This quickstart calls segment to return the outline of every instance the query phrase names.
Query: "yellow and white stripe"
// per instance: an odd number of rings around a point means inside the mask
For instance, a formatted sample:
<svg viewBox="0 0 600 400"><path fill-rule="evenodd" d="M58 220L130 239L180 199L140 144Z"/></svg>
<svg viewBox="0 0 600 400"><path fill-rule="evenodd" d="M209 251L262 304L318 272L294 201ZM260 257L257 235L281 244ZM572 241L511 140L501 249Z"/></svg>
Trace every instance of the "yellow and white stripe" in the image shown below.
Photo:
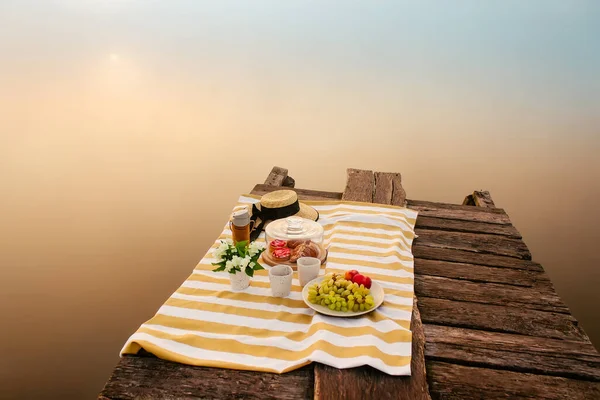
<svg viewBox="0 0 600 400"><path fill-rule="evenodd" d="M164 359L193 365L284 373L315 361L338 368L349 368L366 364L392 375L410 375L411 345L410 325L414 291L413 258L411 250L417 213L408 209L391 206L339 201L305 201L320 213L319 221L325 228L325 246L329 248L328 261L321 273L356 269L380 283L385 291L384 303L375 311L358 318L335 318L316 313L304 304L296 272L293 281L291 294L286 298L271 297L267 271L258 271L252 279L250 287L241 292L231 292L228 273L212 273L212 249L223 239L232 237L227 225L220 236L190 276L149 321L143 324L129 339L120 354L136 353L142 348ZM242 195L234 210L260 201L258 196ZM263 232L258 240L265 241Z"/></svg>

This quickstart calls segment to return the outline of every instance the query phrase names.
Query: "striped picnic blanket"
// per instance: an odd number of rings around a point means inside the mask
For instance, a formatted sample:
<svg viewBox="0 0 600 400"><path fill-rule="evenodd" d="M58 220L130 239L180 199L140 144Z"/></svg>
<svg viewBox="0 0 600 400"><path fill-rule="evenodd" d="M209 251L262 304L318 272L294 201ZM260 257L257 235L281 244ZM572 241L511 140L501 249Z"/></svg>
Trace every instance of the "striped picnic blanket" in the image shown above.
<svg viewBox="0 0 600 400"><path fill-rule="evenodd" d="M141 326L127 341L120 354L136 353L142 348L164 359L193 365L284 373L315 361L338 368L349 368L366 364L392 375L410 375L411 339L410 325L414 291L413 258L411 251L417 212L404 208L366 203L335 201L305 201L320 213L319 221L325 228L325 244L329 251L326 267L322 267L321 274L356 269L377 281L385 290L384 303L374 312L356 318L335 318L316 313L303 302L299 283L295 272L291 294L286 298L271 297L267 271L257 271L251 281L251 286L242 292L231 292L227 272L213 273L212 247L189 277L164 304L152 318ZM243 195L234 210L259 201L257 196ZM227 225L213 247L222 239L232 237ZM258 239L264 241L264 231Z"/></svg>

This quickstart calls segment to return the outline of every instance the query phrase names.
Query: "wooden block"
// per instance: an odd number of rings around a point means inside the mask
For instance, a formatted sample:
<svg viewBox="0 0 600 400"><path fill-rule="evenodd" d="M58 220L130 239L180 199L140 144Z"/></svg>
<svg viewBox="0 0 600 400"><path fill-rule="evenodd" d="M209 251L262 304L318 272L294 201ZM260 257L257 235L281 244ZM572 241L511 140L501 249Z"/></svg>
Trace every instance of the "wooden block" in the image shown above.
<svg viewBox="0 0 600 400"><path fill-rule="evenodd" d="M478 253L506 256L530 260L532 255L523 241L519 239L515 239L497 235L479 234L423 229L416 229L415 231L418 236L414 243L413 248L424 246L467 251Z"/></svg>
<svg viewBox="0 0 600 400"><path fill-rule="evenodd" d="M495 208L495 205L493 201L489 192L490 191L474 191L472 197L473 195L473 199L475 206L480 207L491 208Z"/></svg>
<svg viewBox="0 0 600 400"><path fill-rule="evenodd" d="M600 356L590 342L570 341L494 332L490 332L453 327L427 324L424 328L428 341L426 349L426 356L433 360L473 365L492 368L561 376L579 379L600 381Z"/></svg>
<svg viewBox="0 0 600 400"><path fill-rule="evenodd" d="M432 392L436 393L439 399L450 400L481 399L491 400L498 399L527 399L560 400L566 399L573 400L591 400L600 398L600 383L549 376L473 367L432 361L427 363Z"/></svg>
<svg viewBox="0 0 600 400"><path fill-rule="evenodd" d="M342 198L342 200L364 202L372 202L373 200L374 187L375 183L374 179L374 175L372 171L353 169L347 169L347 180L345 189Z"/></svg>
<svg viewBox="0 0 600 400"><path fill-rule="evenodd" d="M264 183L267 185L274 186L281 186L283 185L284 181L288 174L288 170L280 167L274 166Z"/></svg>
<svg viewBox="0 0 600 400"><path fill-rule="evenodd" d="M314 379L312 367L308 366L285 374L277 374L216 368L198 367L171 362L153 357L124 356L120 361L112 376L100 394L100 399L133 399L192 398L215 399L233 398L248 399L313 399L313 383Z"/></svg>
<svg viewBox="0 0 600 400"><path fill-rule="evenodd" d="M587 337L578 325L576 320L568 314L549 312L520 307L512 307L488 304L425 297L423 293L417 290L416 294L419 299L419 309L423 323L430 324L446 325L474 329L494 331L577 341L587 341Z"/></svg>
<svg viewBox="0 0 600 400"><path fill-rule="evenodd" d="M406 206L406 193L401 183L401 174L397 173L391 173L375 172L374 174L375 188L373 200L374 203L395 205L402 206Z"/></svg>

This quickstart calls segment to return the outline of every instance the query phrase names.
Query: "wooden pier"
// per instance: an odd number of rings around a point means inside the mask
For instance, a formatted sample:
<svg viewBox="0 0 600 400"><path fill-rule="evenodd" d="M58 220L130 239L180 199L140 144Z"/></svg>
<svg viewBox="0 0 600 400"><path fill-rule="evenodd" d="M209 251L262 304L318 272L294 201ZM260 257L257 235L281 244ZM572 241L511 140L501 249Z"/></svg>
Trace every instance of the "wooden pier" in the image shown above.
<svg viewBox="0 0 600 400"><path fill-rule="evenodd" d="M420 211L415 225L417 237L412 248L415 259L415 306L413 310L413 353L411 377L392 377L369 367L341 370L315 363L283 375L191 366L164 361L146 353L121 359L99 397L103 399L213 398L268 399L431 399L600 399L600 356L567 307L556 293L542 266L531 260L530 252L504 210L496 207L488 192L475 192L467 196L462 205L407 200L400 174L349 169L344 193L294 189L301 199L339 199L405 206ZM261 195L285 186L291 188L296 184L284 168L275 167L264 184L256 185L251 193Z"/></svg>

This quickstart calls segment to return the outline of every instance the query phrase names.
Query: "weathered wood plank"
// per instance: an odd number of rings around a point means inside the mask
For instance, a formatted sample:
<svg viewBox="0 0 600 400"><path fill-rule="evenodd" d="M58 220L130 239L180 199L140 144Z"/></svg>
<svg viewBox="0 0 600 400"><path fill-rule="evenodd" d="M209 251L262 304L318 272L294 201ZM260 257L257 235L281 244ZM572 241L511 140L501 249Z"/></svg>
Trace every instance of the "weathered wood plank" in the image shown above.
<svg viewBox="0 0 600 400"><path fill-rule="evenodd" d="M374 203L385 204L389 204L401 206L406 206L406 193L401 183L401 174L397 173L374 172L375 185L375 189L373 201Z"/></svg>
<svg viewBox="0 0 600 400"><path fill-rule="evenodd" d="M481 233L506 236L512 238L519 239L522 237L515 227L511 225L487 223L483 222L459 220L433 217L429 217L419 214L416 223L416 228L462 232L475 233Z"/></svg>
<svg viewBox="0 0 600 400"><path fill-rule="evenodd" d="M251 371L242 371L218 368L198 367L175 363L152 357L127 356L122 358L100 395L100 399L160 399L191 398L214 399L313 399L313 367L309 366L284 374L274 374Z"/></svg>
<svg viewBox="0 0 600 400"><path fill-rule="evenodd" d="M426 354L429 360L435 360L475 366L559 376L579 379L600 381L600 356L591 343L561 340L476 330L427 324L424 328L427 339Z"/></svg>
<svg viewBox="0 0 600 400"><path fill-rule="evenodd" d="M444 231L425 229L414 229L419 238L415 239L413 247L427 246L448 249L468 251L478 253L500 255L530 260L532 255L523 241L519 239L515 239L496 235Z"/></svg>
<svg viewBox="0 0 600 400"><path fill-rule="evenodd" d="M339 192L332 192L312 190L294 188L284 187L286 188L277 187L261 184L257 184L250 193L261 196L272 191L284 189L289 190L293 190L297 193L300 200L341 200L343 194Z"/></svg>
<svg viewBox="0 0 600 400"><path fill-rule="evenodd" d="M587 337L578 325L576 320L570 314L556 313L519 307L513 307L425 297L424 293L416 289L416 294L419 300L419 308L423 323L453 326L473 329L512 333L526 335L578 341L588 341Z"/></svg>
<svg viewBox="0 0 600 400"><path fill-rule="evenodd" d="M490 208L494 208L496 207L493 201L489 192L490 191L474 191L472 195L474 203L475 206L480 207Z"/></svg>
<svg viewBox="0 0 600 400"><path fill-rule="evenodd" d="M270 173L267 177L264 183L265 185L276 186L282 186L286 177L288 176L288 170L280 167L274 166Z"/></svg>
<svg viewBox="0 0 600 400"><path fill-rule="evenodd" d="M501 399L576 400L594 400L600 398L600 384L596 382L583 381L557 377L488 369L432 361L427 363L429 380L432 391L437 394L437 398L444 400L486 399L492 400Z"/></svg>
<svg viewBox="0 0 600 400"><path fill-rule="evenodd" d="M545 286L539 287L521 287L502 284L474 282L466 280L424 275L415 275L415 289L419 294L424 296L444 299L485 304L503 305L507 306L563 313L569 314L569 310L560 298L552 289Z"/></svg>
<svg viewBox="0 0 600 400"><path fill-rule="evenodd" d="M364 202L372 202L373 198L375 181L374 180L374 175L372 171L353 169L349 168L347 171L347 177L346 186L342 198L342 200Z"/></svg>
<svg viewBox="0 0 600 400"><path fill-rule="evenodd" d="M446 204L418 201L412 200L408 200L407 207L419 211L420 216L423 216L459 220L491 223L505 225L512 225L509 216L501 209L496 209L457 205L453 208Z"/></svg>
<svg viewBox="0 0 600 400"><path fill-rule="evenodd" d="M413 315L411 323L411 331L413 332L411 373L411 377L398 377L387 375L368 366L341 370L320 364L315 364L315 399L324 400L352 399L361 400L368 398L381 399L430 400L427 382L424 350L425 340L423 327L420 317L416 298L413 305Z"/></svg>
<svg viewBox="0 0 600 400"><path fill-rule="evenodd" d="M512 257L501 256L489 254L474 253L469 251L456 250L452 249L413 245L412 251L415 258L437 260L488 266L503 268L521 269L533 271L543 271L541 265L532 261L519 259Z"/></svg>
<svg viewBox="0 0 600 400"><path fill-rule="evenodd" d="M415 258L415 273L419 275L429 275L450 278L468 280L474 282L497 283L517 286L530 287L550 284L549 278L542 272L517 269L509 269L462 263L456 263L444 261Z"/></svg>

